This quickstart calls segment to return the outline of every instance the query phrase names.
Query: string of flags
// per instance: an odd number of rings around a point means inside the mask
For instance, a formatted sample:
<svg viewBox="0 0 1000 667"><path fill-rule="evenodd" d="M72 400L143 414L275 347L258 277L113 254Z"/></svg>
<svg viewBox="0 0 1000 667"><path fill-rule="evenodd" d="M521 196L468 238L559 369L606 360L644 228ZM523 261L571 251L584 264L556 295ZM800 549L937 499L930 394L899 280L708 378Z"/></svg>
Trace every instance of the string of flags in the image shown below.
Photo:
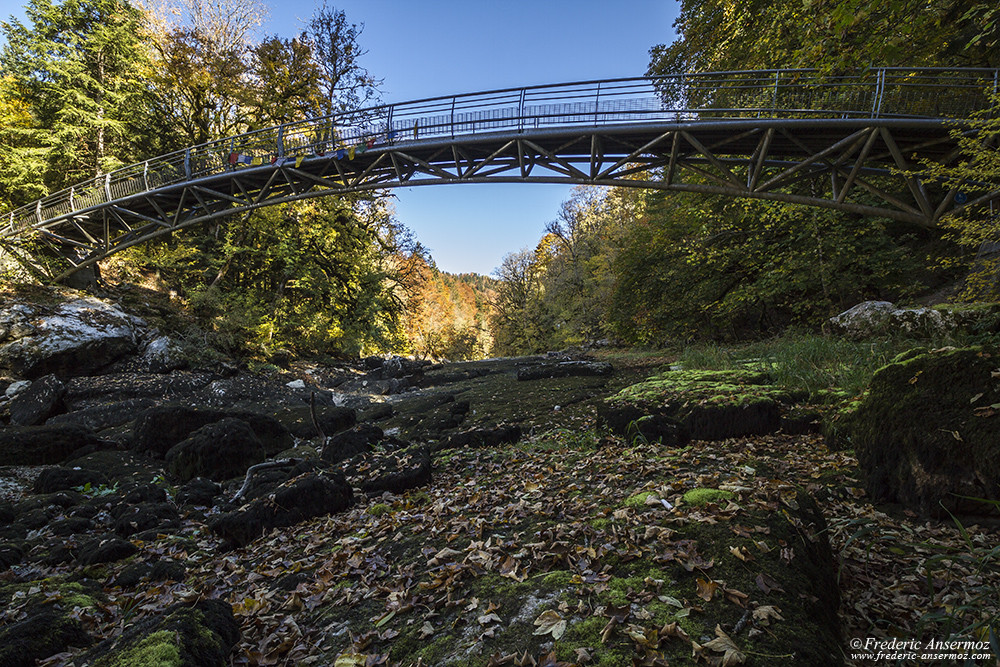
<svg viewBox="0 0 1000 667"><path fill-rule="evenodd" d="M371 137L366 139L357 144L335 148L329 151L321 150L315 150L314 155L322 157L331 154L338 160L348 159L353 160L358 155L377 146L383 141L391 141L397 136L397 132L392 131L383 136ZM280 167L294 162L294 168L300 167L306 156L300 155L293 157L279 157L273 155L269 157L247 155L236 152L230 152L227 162L234 167L238 165L259 166L263 165L266 159L269 164Z"/></svg>

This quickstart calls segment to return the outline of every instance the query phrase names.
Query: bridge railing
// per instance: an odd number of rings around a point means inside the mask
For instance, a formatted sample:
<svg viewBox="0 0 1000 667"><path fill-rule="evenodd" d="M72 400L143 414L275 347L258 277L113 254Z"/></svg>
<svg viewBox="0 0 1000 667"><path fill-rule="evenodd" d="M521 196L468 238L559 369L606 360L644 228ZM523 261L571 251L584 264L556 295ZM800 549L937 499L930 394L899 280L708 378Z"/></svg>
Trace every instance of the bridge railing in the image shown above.
<svg viewBox="0 0 1000 667"><path fill-rule="evenodd" d="M290 123L184 149L102 175L7 213L0 236L9 237L78 215L130 196L229 171L304 160L317 155L351 160L368 149L420 140L460 137L498 131L528 132L569 127L638 123L753 118L966 118L990 106L989 95L997 92L998 70L880 68L847 75L827 75L811 70L737 71L593 81L509 89L433 98L382 106Z"/></svg>

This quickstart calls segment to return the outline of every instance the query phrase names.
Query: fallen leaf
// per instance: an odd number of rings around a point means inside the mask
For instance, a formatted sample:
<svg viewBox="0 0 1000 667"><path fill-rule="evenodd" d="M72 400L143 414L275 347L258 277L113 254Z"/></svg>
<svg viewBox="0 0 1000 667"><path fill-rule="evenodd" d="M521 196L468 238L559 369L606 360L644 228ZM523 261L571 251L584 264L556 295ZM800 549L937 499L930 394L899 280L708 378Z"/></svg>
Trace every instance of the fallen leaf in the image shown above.
<svg viewBox="0 0 1000 667"><path fill-rule="evenodd" d="M774 578L765 573L759 573L756 578L756 583L759 589L766 594L770 593L773 589L780 592L785 592Z"/></svg>
<svg viewBox="0 0 1000 667"><path fill-rule="evenodd" d="M707 601L711 601L719 587L718 583L710 580L706 580L702 578L698 578L696 581L697 589L697 596Z"/></svg>
<svg viewBox="0 0 1000 667"><path fill-rule="evenodd" d="M564 634L567 624L565 620L555 610L547 610L541 614L535 619L534 623L537 627L533 634L538 635L550 634L554 639L558 640Z"/></svg>
<svg viewBox="0 0 1000 667"><path fill-rule="evenodd" d="M764 605L759 607L753 611L753 620L763 626L769 625L771 620L785 620L780 614L780 610L776 607L768 605Z"/></svg>
<svg viewBox="0 0 1000 667"><path fill-rule="evenodd" d="M715 629L716 638L704 644L704 647L723 654L721 663L722 667L743 664L747 657L742 653L729 636L717 625Z"/></svg>
<svg viewBox="0 0 1000 667"><path fill-rule="evenodd" d="M368 658L365 655L353 653L345 653L337 657L334 664L334 667L365 667Z"/></svg>
<svg viewBox="0 0 1000 667"><path fill-rule="evenodd" d="M420 639L424 639L434 634L434 629L429 621L425 621L422 626L420 632Z"/></svg>

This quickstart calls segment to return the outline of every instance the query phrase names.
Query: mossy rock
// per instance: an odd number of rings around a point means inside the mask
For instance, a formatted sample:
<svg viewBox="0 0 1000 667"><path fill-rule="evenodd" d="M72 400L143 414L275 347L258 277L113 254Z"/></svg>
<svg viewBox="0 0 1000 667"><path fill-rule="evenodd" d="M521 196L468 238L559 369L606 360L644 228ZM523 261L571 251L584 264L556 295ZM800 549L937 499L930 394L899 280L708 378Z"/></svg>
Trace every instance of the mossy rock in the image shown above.
<svg viewBox="0 0 1000 667"><path fill-rule="evenodd" d="M121 636L107 640L89 650L80 661L96 667L211 667L225 665L230 652L239 639L240 633L230 605L220 600L204 600L191 607L177 605L167 610L163 616L141 621Z"/></svg>
<svg viewBox="0 0 1000 667"><path fill-rule="evenodd" d="M69 582L56 578L0 585L0 598L10 610L20 605L25 615L24 620L0 628L0 665L12 667L33 667L37 661L66 650L70 647L85 647L93 643L93 638L87 633L79 619L72 616L74 608L87 609L96 607L101 597L100 586L93 582L89 586L76 582Z"/></svg>
<svg viewBox="0 0 1000 667"><path fill-rule="evenodd" d="M836 424L836 439L844 446L853 447L865 479L866 490L875 501L899 502L933 515L945 515L944 509L965 514L987 514L997 511L986 504L962 497L1000 500L1000 389L1000 355L996 350L974 347L917 354L882 368L874 375L867 393L853 406L844 410Z"/></svg>
<svg viewBox="0 0 1000 667"><path fill-rule="evenodd" d="M701 370L667 371L625 388L599 405L599 417L615 432L629 438L639 434L649 440L662 439L663 444L674 446L685 444L688 439L715 440L752 435L762 435L778 431L782 425L782 415L791 406L808 398L808 393L785 390L770 384L770 377L762 371L740 369L723 371Z"/></svg>
<svg viewBox="0 0 1000 667"><path fill-rule="evenodd" d="M711 503L717 503L734 498L734 493L726 490L707 488L696 488L690 490L683 495L683 501L687 504L695 506Z"/></svg>

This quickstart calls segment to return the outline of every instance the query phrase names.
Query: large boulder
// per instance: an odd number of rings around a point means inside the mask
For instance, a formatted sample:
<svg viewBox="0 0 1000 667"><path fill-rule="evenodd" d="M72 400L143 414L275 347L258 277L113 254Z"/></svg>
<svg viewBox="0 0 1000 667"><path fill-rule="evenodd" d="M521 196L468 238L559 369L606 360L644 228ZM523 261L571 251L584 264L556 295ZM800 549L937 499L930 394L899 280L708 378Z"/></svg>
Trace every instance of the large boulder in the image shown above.
<svg viewBox="0 0 1000 667"><path fill-rule="evenodd" d="M120 635L116 635L90 649L79 663L97 667L113 667L121 665L175 665L187 667L221 667L227 664L230 652L239 640L240 630L230 605L222 600L203 599L190 606L181 604L168 608L162 616L142 619Z"/></svg>
<svg viewBox="0 0 1000 667"><path fill-rule="evenodd" d="M226 418L200 428L169 450L165 457L169 471L184 483L198 476L220 482L243 475L249 467L264 460L266 454L264 446L247 423L239 419Z"/></svg>
<svg viewBox="0 0 1000 667"><path fill-rule="evenodd" d="M626 438L641 436L651 441L658 440L669 446L683 445L689 440L715 440L773 433L782 428L782 417L799 402L808 398L807 393L787 391L773 385L766 373L753 370L675 370L668 371L626 388L598 405L598 416L612 431Z"/></svg>
<svg viewBox="0 0 1000 667"><path fill-rule="evenodd" d="M521 381L529 380L558 378L578 376L609 376L613 370L611 364L604 362L596 362L581 360L572 360L525 366L518 369L516 378Z"/></svg>
<svg viewBox="0 0 1000 667"><path fill-rule="evenodd" d="M318 472L304 474L281 485L268 497L255 499L237 510L220 515L210 522L209 527L233 546L244 546L273 528L291 526L310 518L341 511L351 506L353 502L353 493L345 478L339 474Z"/></svg>
<svg viewBox="0 0 1000 667"><path fill-rule="evenodd" d="M883 335L933 336L958 330L967 330L971 332L996 332L1000 319L1000 308L989 304L972 307L957 306L900 308L889 301L865 301L828 320L831 330L835 333L854 338L865 338Z"/></svg>
<svg viewBox="0 0 1000 667"><path fill-rule="evenodd" d="M92 297L75 298L53 306L15 304L0 310L0 366L19 376L31 379L50 374L69 377L91 374L104 368L121 358L137 351L138 343L146 333L146 325L142 320L127 314L114 305Z"/></svg>
<svg viewBox="0 0 1000 667"><path fill-rule="evenodd" d="M50 417L63 410L63 397L67 389L62 381L55 375L48 375L32 382L30 386L16 394L10 401L9 406L11 424L22 426L29 426L42 424Z"/></svg>
<svg viewBox="0 0 1000 667"><path fill-rule="evenodd" d="M365 423L335 435L327 439L322 451L322 459L329 463L338 463L358 455L371 452L376 444L384 438L384 431L377 426Z"/></svg>
<svg viewBox="0 0 1000 667"><path fill-rule="evenodd" d="M841 415L835 429L839 446L853 447L865 477L866 490L875 501L899 502L932 515L944 515L945 511L978 514L996 512L996 508L968 498L1000 499L1000 352L981 348L962 348L902 355L874 375L867 393L850 411Z"/></svg>
<svg viewBox="0 0 1000 667"><path fill-rule="evenodd" d="M10 427L0 430L0 460L6 465L41 465L58 464L72 457L78 456L102 448L106 444L90 431L80 426L69 424L26 427Z"/></svg>
<svg viewBox="0 0 1000 667"><path fill-rule="evenodd" d="M272 455L293 446L294 440L285 426L276 419L267 415L241 411L203 410L177 405L153 407L139 415L133 426L133 446L135 450L157 458L165 456L167 452L198 429L225 419L238 419L246 423L260 441L267 455Z"/></svg>
<svg viewBox="0 0 1000 667"><path fill-rule="evenodd" d="M188 364L186 356L180 346L167 336L160 335L149 342L143 351L140 360L142 366L152 373L168 373L172 371L185 368Z"/></svg>

